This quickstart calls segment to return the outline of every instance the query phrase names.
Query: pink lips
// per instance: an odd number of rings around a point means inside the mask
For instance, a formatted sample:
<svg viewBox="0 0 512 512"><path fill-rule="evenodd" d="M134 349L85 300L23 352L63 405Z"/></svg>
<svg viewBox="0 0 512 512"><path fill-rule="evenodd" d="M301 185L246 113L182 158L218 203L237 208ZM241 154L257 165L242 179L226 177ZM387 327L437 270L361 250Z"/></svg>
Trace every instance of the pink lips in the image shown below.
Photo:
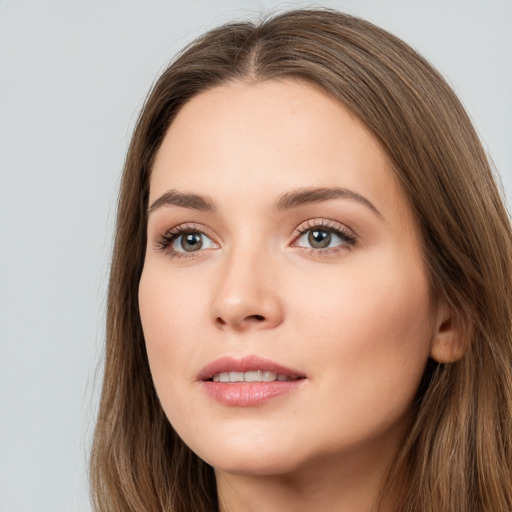
<svg viewBox="0 0 512 512"><path fill-rule="evenodd" d="M295 370L285 367L267 359L256 356L249 356L241 359L236 359L232 357L222 357L205 366L198 376L207 394L213 399L225 405L245 407L259 405L277 396L293 392L305 382L305 375ZM213 382L213 375L228 372L250 372L259 370L271 372L288 377L294 380L265 382L233 382L229 383L219 382Z"/></svg>

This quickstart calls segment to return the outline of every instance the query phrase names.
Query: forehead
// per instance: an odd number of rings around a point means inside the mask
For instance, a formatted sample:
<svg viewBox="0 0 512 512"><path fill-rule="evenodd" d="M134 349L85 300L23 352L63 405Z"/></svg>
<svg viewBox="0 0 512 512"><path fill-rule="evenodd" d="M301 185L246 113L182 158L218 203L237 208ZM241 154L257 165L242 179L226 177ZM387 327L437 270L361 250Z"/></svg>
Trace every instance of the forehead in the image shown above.
<svg viewBox="0 0 512 512"><path fill-rule="evenodd" d="M353 189L379 203L381 195L389 195L400 203L404 201L389 159L380 145L363 124L338 101L315 86L302 81L287 79L261 82L253 84L234 82L215 87L197 95L184 105L172 123L156 156L150 183L150 203L170 188L216 196L221 201L235 192L240 204L247 206L257 197L276 195L290 188L305 187L340 186Z"/></svg>

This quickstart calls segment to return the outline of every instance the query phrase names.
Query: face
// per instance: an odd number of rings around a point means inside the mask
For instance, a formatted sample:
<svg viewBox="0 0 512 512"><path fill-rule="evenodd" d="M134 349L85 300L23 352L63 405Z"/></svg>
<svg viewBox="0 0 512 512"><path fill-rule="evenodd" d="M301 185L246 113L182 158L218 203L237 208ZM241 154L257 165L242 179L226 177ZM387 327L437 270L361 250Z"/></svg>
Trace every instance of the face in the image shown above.
<svg viewBox="0 0 512 512"><path fill-rule="evenodd" d="M430 353L435 328L416 224L383 150L362 124L334 99L311 85L286 79L255 84L231 83L208 90L189 101L173 121L157 154L150 181L148 243L139 292L140 311L151 371L159 398L169 421L186 444L219 472L266 475L283 474L331 461L358 460L370 465L389 458L401 440L409 420L410 407Z"/></svg>

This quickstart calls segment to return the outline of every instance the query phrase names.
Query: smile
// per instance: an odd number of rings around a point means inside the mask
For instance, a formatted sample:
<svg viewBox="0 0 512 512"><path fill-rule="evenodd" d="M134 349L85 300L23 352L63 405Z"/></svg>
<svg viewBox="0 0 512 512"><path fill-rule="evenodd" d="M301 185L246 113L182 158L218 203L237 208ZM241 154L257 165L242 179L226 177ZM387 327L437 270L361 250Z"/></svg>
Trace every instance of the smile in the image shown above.
<svg viewBox="0 0 512 512"><path fill-rule="evenodd" d="M208 396L215 401L227 406L243 407L258 406L276 397L286 395L298 390L307 379L305 375L298 371L283 366L267 359L256 356L249 356L241 359L230 357L224 357L216 360L209 364L199 373L198 380L202 381L202 386Z"/></svg>
<svg viewBox="0 0 512 512"><path fill-rule="evenodd" d="M238 372L223 372L214 374L213 379L214 382L231 383L248 382L269 382L278 381L283 382L297 380L299 377L293 378L283 374L278 374L274 372L261 370L256 371Z"/></svg>

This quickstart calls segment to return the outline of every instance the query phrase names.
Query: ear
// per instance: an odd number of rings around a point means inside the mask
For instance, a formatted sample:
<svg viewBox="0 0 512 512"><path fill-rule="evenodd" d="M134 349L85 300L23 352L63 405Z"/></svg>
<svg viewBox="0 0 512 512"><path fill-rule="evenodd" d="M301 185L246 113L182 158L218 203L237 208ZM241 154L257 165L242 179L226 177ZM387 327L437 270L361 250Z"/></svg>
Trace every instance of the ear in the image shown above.
<svg viewBox="0 0 512 512"><path fill-rule="evenodd" d="M439 299L437 307L435 329L434 335L431 346L430 357L439 363L452 363L460 359L466 351L468 343L468 337L463 326L460 318L448 305L444 299Z"/></svg>

